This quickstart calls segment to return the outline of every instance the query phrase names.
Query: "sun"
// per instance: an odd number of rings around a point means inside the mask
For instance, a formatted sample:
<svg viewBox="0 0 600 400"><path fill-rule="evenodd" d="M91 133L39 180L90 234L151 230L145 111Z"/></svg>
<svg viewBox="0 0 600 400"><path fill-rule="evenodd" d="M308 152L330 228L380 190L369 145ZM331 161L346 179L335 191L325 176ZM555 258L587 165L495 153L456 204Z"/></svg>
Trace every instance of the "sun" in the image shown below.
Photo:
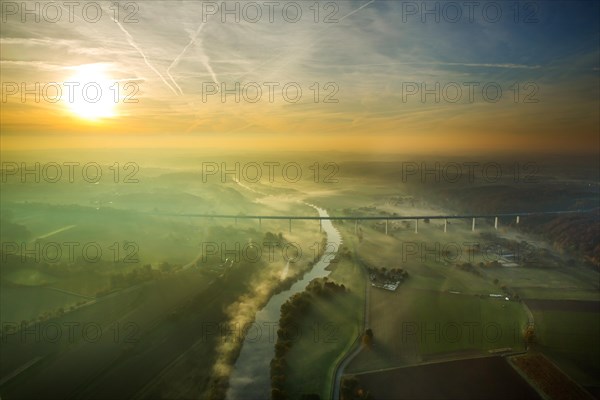
<svg viewBox="0 0 600 400"><path fill-rule="evenodd" d="M118 82L109 78L106 73L106 67L101 64L92 64L90 65L83 65L71 68L76 72L64 82L65 88L65 93L63 98L69 110L78 117L89 120L97 120L105 118L112 118L116 116L116 107L119 101L119 93Z"/></svg>

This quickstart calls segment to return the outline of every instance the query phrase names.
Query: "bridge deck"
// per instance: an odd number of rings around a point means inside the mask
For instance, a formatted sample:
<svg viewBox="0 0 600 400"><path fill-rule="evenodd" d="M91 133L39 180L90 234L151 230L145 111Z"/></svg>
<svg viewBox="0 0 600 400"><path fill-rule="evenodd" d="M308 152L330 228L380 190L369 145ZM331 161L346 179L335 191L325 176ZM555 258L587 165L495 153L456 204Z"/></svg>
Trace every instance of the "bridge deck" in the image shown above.
<svg viewBox="0 0 600 400"><path fill-rule="evenodd" d="M515 212L509 213L487 214L451 215L430 215L408 216L389 215L375 216L308 216L286 215L240 215L218 214L198 214L192 213L180 214L162 213L153 215L177 217L211 218L230 219L244 219L299 220L401 220L442 219L459 219L515 217L538 215L545 215L566 214L590 212L594 210L590 209L588 210L568 210L554 211L532 212Z"/></svg>

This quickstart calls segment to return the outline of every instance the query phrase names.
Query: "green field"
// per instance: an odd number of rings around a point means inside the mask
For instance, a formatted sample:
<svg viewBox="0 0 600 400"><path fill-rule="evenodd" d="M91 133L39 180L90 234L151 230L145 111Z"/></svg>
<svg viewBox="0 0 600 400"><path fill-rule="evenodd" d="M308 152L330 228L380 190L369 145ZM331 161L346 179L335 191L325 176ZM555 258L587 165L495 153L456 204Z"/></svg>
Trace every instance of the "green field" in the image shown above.
<svg viewBox="0 0 600 400"><path fill-rule="evenodd" d="M537 344L540 350L547 354L569 375L582 384L589 384L596 383L600 372L600 315L596 312L541 310L532 310L535 320L535 325Z"/></svg>
<svg viewBox="0 0 600 400"><path fill-rule="evenodd" d="M548 259L548 267L544 268L544 257L540 261L540 267L488 267L484 265L496 258L469 249L472 243L495 244L481 233L510 237L512 231L504 225L496 231L490 221L479 220L475 232L471 231L470 221L453 221L444 234L442 222L420 223L418 235L414 231L414 222L389 222L389 235L385 234L383 225L370 222L360 222L361 240L356 236L354 222L335 222L344 234L345 242L356 254L363 264L371 267L402 268L409 272L409 277L394 293L371 287L369 291L369 326L373 329L375 341L372 350L363 350L348 367L347 373L418 364L428 361L485 355L492 351L525 351L523 333L529 322L527 310L513 295L523 298L538 298L598 300L597 272L584 268L567 268L556 258ZM438 209L429 209L420 203L402 208L391 206L383 200L389 196L389 188L372 185L369 192L360 189L358 180L355 185L346 186L343 192L323 194L314 198L316 203L331 207L339 216L347 212L369 215L391 214L397 212L405 215L443 212ZM594 353L596 344L589 342L597 330L594 324L584 324L580 329L585 348ZM443 254L443 248L460 249L457 260ZM473 272L455 266L466 261L475 267ZM563 330L553 335L558 343L564 339ZM505 285L510 293L509 300L505 300ZM572 350L576 352L582 349L572 345ZM297 357L308 358L305 353ZM549 253L538 252L545 256Z"/></svg>
<svg viewBox="0 0 600 400"><path fill-rule="evenodd" d="M202 182L197 155L188 155L160 166L140 163L139 184L112 183L108 161L102 164L109 177L98 184L57 182L23 184L14 176L3 182L0 238L5 248L7 243L23 244L28 250L70 243L94 243L103 249L99 262L90 262L77 253L72 260L65 254L55 263L44 254L38 263L15 254L0 266L2 322L35 321L40 326L71 318L96 320L106 329L127 317L140 326L141 342L134 346L135 357L123 357L123 367L97 363L88 368L108 369L87 390L119 391L169 398L223 397L241 343L214 337L202 342L199 334L206 325L250 323L271 296L309 270L324 239L317 220L293 220L291 233L287 220L226 219L184 217L173 214L289 215L314 216L316 211L303 201L326 209L331 216L404 216L454 214L449 196L439 197L447 188L398 181L398 163L346 162L333 183L316 182L308 172L299 182L280 181L239 184L230 179ZM598 274L575 255L554 251L553 244L519 229L504 218L496 231L491 218L478 220L473 232L470 220L450 220L445 233L442 220L420 221L417 234L414 220L389 221L387 228L383 221L334 221L342 236L346 254L332 267L329 279L350 289L327 298L314 296L311 310L296 322L302 333L286 354L286 391L292 399L312 392L329 399L337 366L348 355L360 349L344 373L379 373L381 369L403 367L414 368L449 361L465 360L497 353L527 351L522 332L531 321L525 304L539 299L599 301ZM580 383L597 386L600 325L597 312L532 307L538 348ZM497 242L530 243L544 248L536 265L509 267L493 264L477 245ZM254 255L239 248L249 244L261 244L267 239L280 238L299 246L303 253L296 262L287 263L278 247L273 260L264 246L260 263L245 259ZM402 269L409 274L394 293L371 285L368 270ZM32 358L13 348L11 371ZM373 329L373 347L357 347L365 328ZM142 365L153 365L139 382L126 382ZM203 257L203 243L213 243L225 250ZM117 342L106 354L119 356L123 350ZM111 388L112 379L121 379L122 388ZM234 161L254 161L250 154ZM75 360L84 353L57 359ZM88 351L102 353L98 347L88 346ZM135 242L133 255L126 244ZM134 256L134 262L124 263L127 256ZM305 167L313 165L304 154ZM50 344L40 354L52 351Z"/></svg>
<svg viewBox="0 0 600 400"><path fill-rule="evenodd" d="M360 334L363 319L364 289L365 276L358 266L351 260L341 259L334 264L334 271L330 274L329 279L350 289L349 293L336 295L330 298L317 297L313 298L311 309L301 321L296 322L302 334L293 344L285 359L288 365L286 384L286 392L290 398L299 398L302 394L317 393L324 399L330 397L336 365L341 358L350 348Z"/></svg>
<svg viewBox="0 0 600 400"><path fill-rule="evenodd" d="M465 354L483 354L495 349L510 348L514 351L523 350L522 329L526 326L527 318L524 310L518 302L464 295L456 295L410 288L410 283L406 282L394 293L378 289L372 288L370 302L371 327L374 334L374 344L372 350L362 351L351 364L348 372L358 372L416 364L438 358L459 357Z"/></svg>
<svg viewBox="0 0 600 400"><path fill-rule="evenodd" d="M417 236L414 232L397 232L393 238L369 227L362 227L363 239L359 242L350 226L344 229L363 263L372 267L403 268L409 272L409 278L394 292L372 287L369 291L369 306L370 326L374 334L374 347L370 350L363 350L350 365L347 372L358 372L416 364L437 358L450 358L468 354L487 354L489 350L510 348L514 351L524 350L522 331L527 323L527 315L522 305L515 300L507 301L503 297L493 298L489 294L502 294L502 289L488 275L488 269L477 267L478 274L462 270L433 253L422 258L420 254L406 256L406 243L432 247L436 242L442 247L449 243L473 242L479 236L466 229L455 227L455 233L445 235L433 224L424 227ZM465 259L470 255L462 254ZM476 254L473 265L478 259Z"/></svg>

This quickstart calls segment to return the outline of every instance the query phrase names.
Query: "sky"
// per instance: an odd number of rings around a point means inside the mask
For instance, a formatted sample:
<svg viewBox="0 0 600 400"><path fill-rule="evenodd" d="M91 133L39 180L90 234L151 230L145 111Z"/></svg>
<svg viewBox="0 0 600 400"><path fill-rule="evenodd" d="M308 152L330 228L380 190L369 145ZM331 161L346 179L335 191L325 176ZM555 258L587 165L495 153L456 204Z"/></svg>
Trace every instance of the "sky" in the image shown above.
<svg viewBox="0 0 600 400"><path fill-rule="evenodd" d="M378 152L485 151L599 152L600 116L599 2L419 1L263 1L31 2L2 2L0 34L2 95L0 120L2 150L45 148L192 148L338 150Z"/></svg>

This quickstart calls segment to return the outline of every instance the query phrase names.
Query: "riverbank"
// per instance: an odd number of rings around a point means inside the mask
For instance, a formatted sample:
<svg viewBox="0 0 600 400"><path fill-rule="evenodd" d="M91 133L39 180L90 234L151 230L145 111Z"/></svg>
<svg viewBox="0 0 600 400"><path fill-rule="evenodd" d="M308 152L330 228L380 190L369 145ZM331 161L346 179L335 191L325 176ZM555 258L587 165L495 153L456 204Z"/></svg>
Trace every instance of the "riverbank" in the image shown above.
<svg viewBox="0 0 600 400"><path fill-rule="evenodd" d="M246 398L270 398L270 384L269 367L275 353L274 347L276 339L275 334L279 319L281 306L295 294L302 292L313 279L329 276L330 271L326 269L334 258L342 242L340 233L329 220L323 220L322 229L327 234L327 243L326 248L333 251L326 251L306 274L288 290L273 296L265 306L255 315L254 326L266 327L270 329L251 340L246 339L243 344L238 358L231 372L227 394L227 398L231 400ZM326 210L310 205L318 211L319 215L325 217L329 216Z"/></svg>

